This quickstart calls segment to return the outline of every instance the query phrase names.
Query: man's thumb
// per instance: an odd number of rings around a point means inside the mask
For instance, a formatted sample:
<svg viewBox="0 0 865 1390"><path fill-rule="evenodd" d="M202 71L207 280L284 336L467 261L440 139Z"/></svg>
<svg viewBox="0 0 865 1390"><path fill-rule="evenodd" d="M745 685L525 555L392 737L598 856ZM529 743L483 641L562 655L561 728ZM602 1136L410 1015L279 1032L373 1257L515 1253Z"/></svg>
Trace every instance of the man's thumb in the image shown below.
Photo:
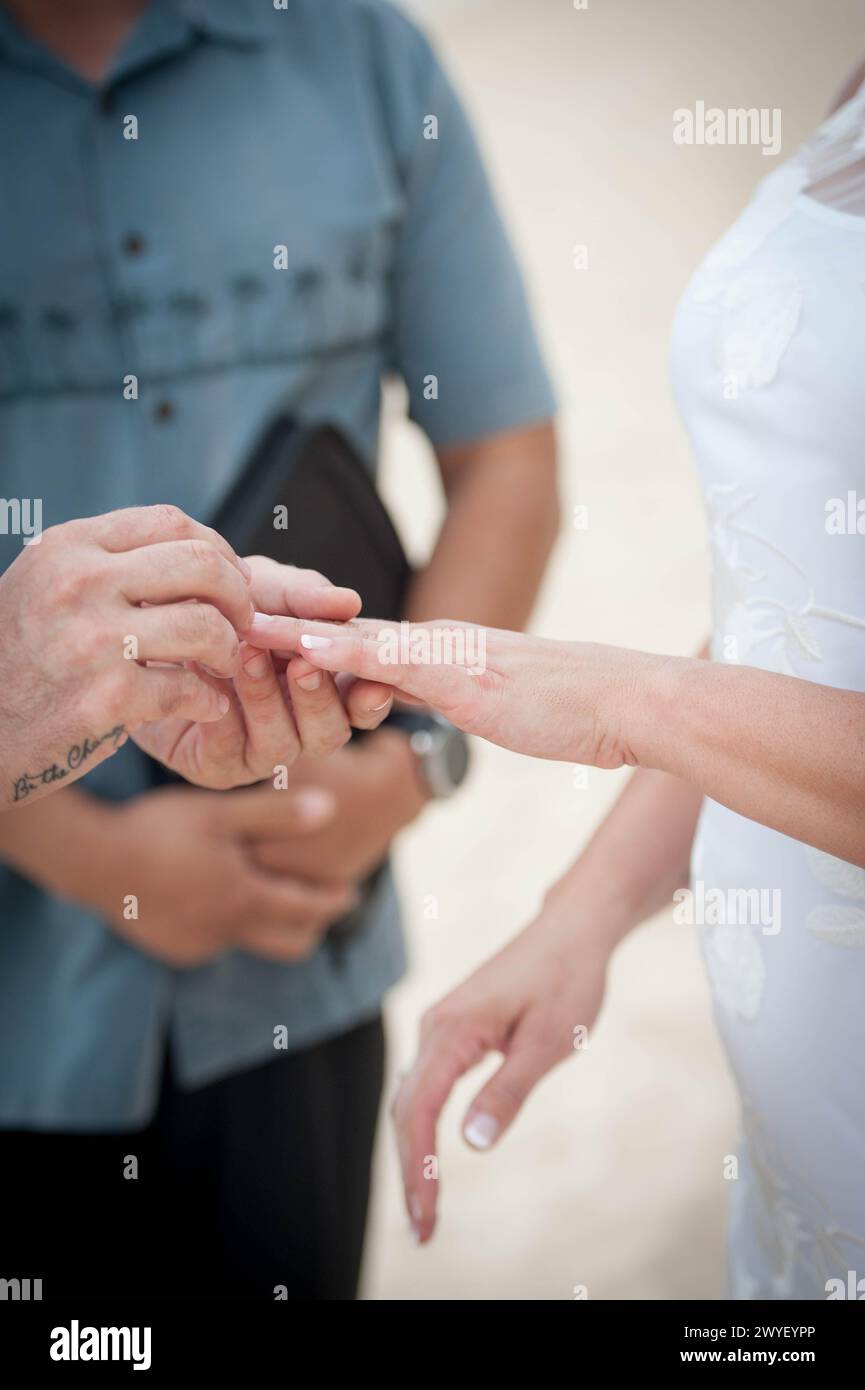
<svg viewBox="0 0 865 1390"><path fill-rule="evenodd" d="M233 830L254 835L273 836L317 831L330 822L336 813L337 803L335 795L327 789L314 786L285 789L261 787L251 791L237 791L227 798L225 808Z"/></svg>

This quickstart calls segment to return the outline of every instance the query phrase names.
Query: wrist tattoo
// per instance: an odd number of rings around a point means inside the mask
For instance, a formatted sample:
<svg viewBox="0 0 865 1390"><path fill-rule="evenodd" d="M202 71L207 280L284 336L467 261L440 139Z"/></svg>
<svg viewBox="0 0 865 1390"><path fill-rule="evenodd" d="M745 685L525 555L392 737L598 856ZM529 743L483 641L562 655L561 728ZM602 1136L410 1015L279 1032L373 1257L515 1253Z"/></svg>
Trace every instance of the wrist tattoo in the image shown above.
<svg viewBox="0 0 865 1390"><path fill-rule="evenodd" d="M85 737L82 742L73 744L68 750L63 764L53 763L35 774L24 772L13 781L12 802L18 802L26 799L36 790L64 779L72 772L77 771L92 754L110 739L115 750L122 736L126 734L125 726L117 725L96 738Z"/></svg>

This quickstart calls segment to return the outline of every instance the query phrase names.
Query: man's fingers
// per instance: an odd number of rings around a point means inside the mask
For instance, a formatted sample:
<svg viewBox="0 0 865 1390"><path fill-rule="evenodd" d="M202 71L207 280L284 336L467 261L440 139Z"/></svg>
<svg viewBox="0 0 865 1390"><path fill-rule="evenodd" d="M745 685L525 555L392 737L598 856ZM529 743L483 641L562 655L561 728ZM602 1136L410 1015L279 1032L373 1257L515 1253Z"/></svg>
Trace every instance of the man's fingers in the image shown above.
<svg viewBox="0 0 865 1390"><path fill-rule="evenodd" d="M345 675L337 677L337 687L344 704L349 721L352 726L359 729L372 730L378 727L389 715L393 706L394 692L383 683L357 679Z"/></svg>
<svg viewBox="0 0 865 1390"><path fill-rule="evenodd" d="M249 930L237 944L238 948L269 960L289 964L294 964L309 957L320 943L323 927L316 925L290 928L262 925Z"/></svg>
<svg viewBox="0 0 865 1390"><path fill-rule="evenodd" d="M121 568L118 586L130 603L159 604L194 599L210 602L221 611L236 630L247 628L253 611L249 587L240 572L210 542L195 538L151 545L137 549L112 562Z"/></svg>
<svg viewBox="0 0 865 1390"><path fill-rule="evenodd" d="M402 1081L392 1109L407 1209L411 1225L417 1239L421 1244L429 1239L434 1230L438 1192L437 1126L440 1113L456 1081L483 1057L486 1048L466 1030L442 1023L430 1026L413 1068Z"/></svg>
<svg viewBox="0 0 865 1390"><path fill-rule="evenodd" d="M303 752L310 757L326 757L345 745L350 736L350 724L332 676L312 666L302 658L298 657L289 662L286 672L294 719Z"/></svg>
<svg viewBox="0 0 865 1390"><path fill-rule="evenodd" d="M240 655L240 668L234 682L235 690L244 715L247 742L246 759L251 771L259 778L273 777L278 766L291 767L301 752L298 733L269 653L243 644Z"/></svg>
<svg viewBox="0 0 865 1390"><path fill-rule="evenodd" d="M123 634L124 644L130 637L136 639L131 658L140 661L173 662L195 661L217 675L228 679L238 671L240 648L234 628L217 608L208 603L178 603L128 610L126 615L129 631Z"/></svg>
<svg viewBox="0 0 865 1390"><path fill-rule="evenodd" d="M237 791L220 806L220 814L228 830L236 834L267 838L278 838L317 831L330 822L336 813L337 803L334 794L321 787L303 787L279 790L265 785L248 791Z"/></svg>
<svg viewBox="0 0 865 1390"><path fill-rule="evenodd" d="M315 571L280 564L267 557L253 556L247 558L253 575L252 593L255 603L263 613L288 615L339 622L354 618L361 608L361 599L355 590L334 586L321 574Z"/></svg>
<svg viewBox="0 0 865 1390"><path fill-rule="evenodd" d="M88 535L106 550L112 552L130 551L142 547L171 541L198 540L215 547L248 581L251 576L250 568L219 533L191 518L179 508L169 504L123 509L88 519L81 523Z"/></svg>
<svg viewBox="0 0 865 1390"><path fill-rule="evenodd" d="M486 1150L496 1142L512 1122L535 1085L559 1058L552 1055L548 1047L536 1039L521 1034L518 1027L502 1064L481 1090L468 1109L463 1125L463 1137L470 1146L478 1150Z"/></svg>
<svg viewBox="0 0 865 1390"><path fill-rule="evenodd" d="M320 929L347 913L357 902L357 893L353 885L303 880L297 878L271 875L250 865L250 891L251 931L266 926L287 930L302 926L316 926Z"/></svg>
<svg viewBox="0 0 865 1390"><path fill-rule="evenodd" d="M227 697L192 671L183 669L136 668L135 693L132 703L134 713L129 718L130 727L134 728L146 723L173 718L204 723L221 720L231 706Z"/></svg>

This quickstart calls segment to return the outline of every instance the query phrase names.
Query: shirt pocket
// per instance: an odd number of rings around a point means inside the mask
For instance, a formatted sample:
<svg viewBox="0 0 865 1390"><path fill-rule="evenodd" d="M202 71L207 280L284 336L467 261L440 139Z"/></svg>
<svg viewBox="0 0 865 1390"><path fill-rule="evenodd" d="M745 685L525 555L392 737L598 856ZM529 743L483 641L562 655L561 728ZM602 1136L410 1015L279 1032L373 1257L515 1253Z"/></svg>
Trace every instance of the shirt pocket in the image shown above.
<svg viewBox="0 0 865 1390"><path fill-rule="evenodd" d="M197 258L187 275L177 270L162 292L155 297L137 327L137 358L144 372L165 378L284 364L288 367L364 350L381 339L387 332L390 269L395 231L389 222L374 221L308 230L273 248L272 260L262 265L258 247L255 258L233 244Z"/></svg>

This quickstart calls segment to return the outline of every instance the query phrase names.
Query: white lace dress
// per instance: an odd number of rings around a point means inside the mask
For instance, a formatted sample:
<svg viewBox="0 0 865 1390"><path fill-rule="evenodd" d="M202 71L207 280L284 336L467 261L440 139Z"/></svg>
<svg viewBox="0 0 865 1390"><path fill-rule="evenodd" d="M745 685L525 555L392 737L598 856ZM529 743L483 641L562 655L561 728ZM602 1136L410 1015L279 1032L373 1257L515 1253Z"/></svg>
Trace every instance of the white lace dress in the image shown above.
<svg viewBox="0 0 865 1390"><path fill-rule="evenodd" d="M677 314L673 339L673 383L705 489L713 554L713 657L843 688L865 691L865 85L797 154L763 181L750 205L694 275ZM865 872L706 801L692 861L692 887L702 886L705 924L699 926L720 1030L743 1097L743 1130L737 1177L731 1181L730 1290L732 1298L826 1298L828 1280L865 1279Z"/></svg>

